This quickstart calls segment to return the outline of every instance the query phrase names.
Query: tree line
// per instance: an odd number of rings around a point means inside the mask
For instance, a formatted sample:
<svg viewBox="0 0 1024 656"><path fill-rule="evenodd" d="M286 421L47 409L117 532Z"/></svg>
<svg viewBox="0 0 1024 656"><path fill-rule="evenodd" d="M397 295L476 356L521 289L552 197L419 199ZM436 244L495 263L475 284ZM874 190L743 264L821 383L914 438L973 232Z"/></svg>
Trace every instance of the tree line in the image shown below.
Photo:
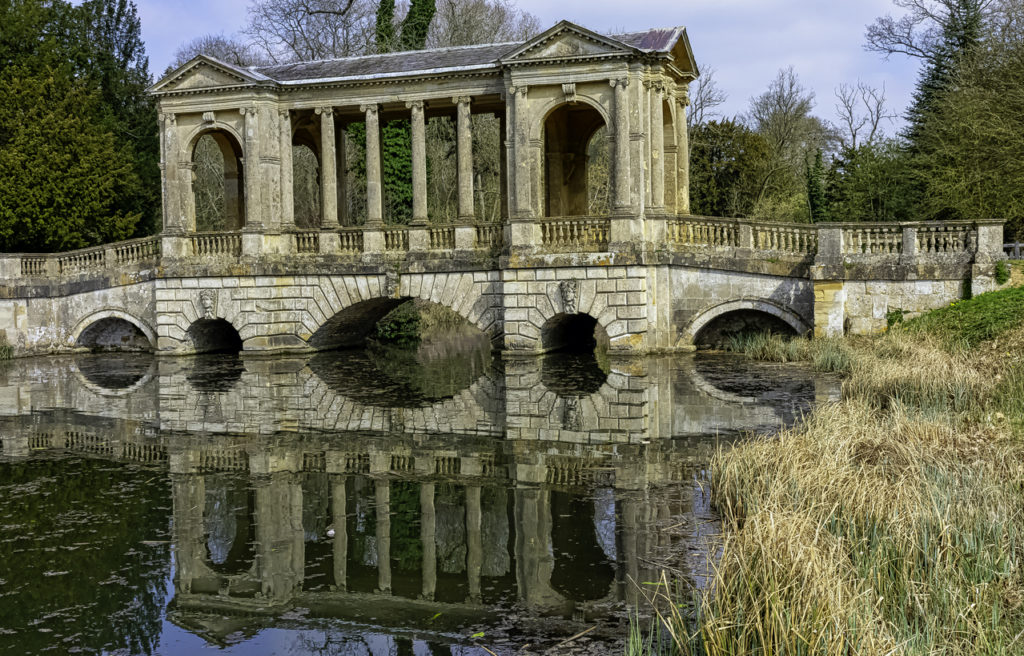
<svg viewBox="0 0 1024 656"><path fill-rule="evenodd" d="M903 115L905 126L893 135L885 132L894 116L886 105L884 89L875 89L861 83L842 85L835 91L835 116L832 122L814 115L814 94L803 87L792 69L782 70L764 93L752 99L747 113L730 119L716 115L715 108L725 100L710 74L694 84L690 127L692 212L714 216L754 217L786 221L904 221L1006 218L1008 239L1024 235L1024 163L1020 155L1024 141L1024 3L1019 0L892 0L902 15L881 17L867 27L865 48L885 57L911 57L920 64L913 100Z"/></svg>
<svg viewBox="0 0 1024 656"><path fill-rule="evenodd" d="M893 0L901 16L883 16L866 28L866 47L882 56L912 57L921 63L915 93L902 130L889 134L893 114L886 104L885 91L857 83L836 88L832 120L815 115L815 99L792 68L782 69L742 115L726 118L718 112L725 99L710 69L690 87L691 211L696 214L789 221L885 221L1005 218L1010 239L1023 230L1024 163L1019 155L1024 137L1024 0ZM152 81L132 0L87 0L77 6L62 0L0 0L0 177L0 249L7 251L60 251L154 233L160 229L159 151L155 107L144 91ZM503 0L303 0L253 0L246 25L237 36L209 35L182 44L169 71L200 53L243 66L525 39L539 31L538 19ZM431 221L443 222L457 216L455 139L452 119L432 118L427 126ZM386 221L406 224L411 217L409 121L396 121L384 127ZM493 116L473 116L476 216L496 221L500 209L498 123ZM216 181L224 168L217 148L196 147L198 226L216 230L224 198ZM297 224L314 228L320 220L317 157L309 148L298 145L293 158ZM606 211L606 186L598 178L611 167L604 137L591 143L591 211ZM346 174L353 190L365 180L362 125L349 125ZM365 198L353 192L348 213L358 225L365 214Z"/></svg>

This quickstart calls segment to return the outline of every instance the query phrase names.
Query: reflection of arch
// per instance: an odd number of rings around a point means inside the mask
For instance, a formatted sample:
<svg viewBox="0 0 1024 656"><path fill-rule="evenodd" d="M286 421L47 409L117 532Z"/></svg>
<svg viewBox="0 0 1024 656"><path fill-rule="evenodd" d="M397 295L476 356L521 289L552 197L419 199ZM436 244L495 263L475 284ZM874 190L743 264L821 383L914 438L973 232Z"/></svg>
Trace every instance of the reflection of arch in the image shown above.
<svg viewBox="0 0 1024 656"><path fill-rule="evenodd" d="M196 231L199 218L197 206L197 191L206 188L213 192L222 191L222 203L220 216L202 217L207 225L201 226L205 229L218 228L231 231L240 229L245 225L243 159L242 140L228 126L215 123L213 127L207 126L194 133L189 140L189 158L193 167L191 216L189 218L189 230ZM215 152L219 154L222 161L221 167L214 162L210 170L196 170L200 152L204 150L200 142L206 136L212 141L213 147L206 150L207 154ZM222 179L218 180L207 178L218 173L222 174Z"/></svg>
<svg viewBox="0 0 1024 656"><path fill-rule="evenodd" d="M95 357L87 355L73 359L71 366L80 383L91 392L100 396L115 397L129 396L150 382L155 374L156 369L154 357L147 355L136 355Z"/></svg>
<svg viewBox="0 0 1024 656"><path fill-rule="evenodd" d="M726 302L702 311L691 321L684 333L684 337L688 342L693 342L705 327L709 325L712 321L729 313L744 311L750 311L762 313L780 320L786 324L799 336L810 332L810 327L798 314L771 301L764 299L739 299Z"/></svg>
<svg viewBox="0 0 1024 656"><path fill-rule="evenodd" d="M102 341L99 334L89 334L102 322L106 321L105 328L117 328L117 322L131 326L143 338L148 342L145 349L129 349L133 350L152 350L156 340L156 334L146 323L127 313L119 310L108 309L92 313L79 321L71 333L69 340L70 344L90 347L97 346L105 346L105 344L98 344L92 345L79 342L83 335L86 335L86 341L96 338Z"/></svg>
<svg viewBox="0 0 1024 656"><path fill-rule="evenodd" d="M186 330L186 338L191 342L193 353L236 353L242 351L242 341L238 332L231 323L223 319L209 319L203 318L196 321Z"/></svg>
<svg viewBox="0 0 1024 656"><path fill-rule="evenodd" d="M607 373L601 369L593 353L563 353L543 355L541 366L541 381L547 389L562 397L582 397L598 393L605 384L608 378Z"/></svg>
<svg viewBox="0 0 1024 656"><path fill-rule="evenodd" d="M204 518L203 535L206 549L205 560L208 567L216 573L227 576L246 573L253 569L255 561L255 492L248 487L248 482L244 477L219 475L208 475L205 481Z"/></svg>
<svg viewBox="0 0 1024 656"><path fill-rule="evenodd" d="M552 525L551 541L554 560L551 578L551 587L566 598L578 602L594 601L610 596L615 585L615 568L598 542L595 530L595 510L594 501L587 497L556 490L552 490L550 494Z"/></svg>
<svg viewBox="0 0 1024 656"><path fill-rule="evenodd" d="M588 102L558 105L545 115L544 124L544 216L577 216L589 214L588 176L588 147L593 136L598 129L608 126L602 111Z"/></svg>

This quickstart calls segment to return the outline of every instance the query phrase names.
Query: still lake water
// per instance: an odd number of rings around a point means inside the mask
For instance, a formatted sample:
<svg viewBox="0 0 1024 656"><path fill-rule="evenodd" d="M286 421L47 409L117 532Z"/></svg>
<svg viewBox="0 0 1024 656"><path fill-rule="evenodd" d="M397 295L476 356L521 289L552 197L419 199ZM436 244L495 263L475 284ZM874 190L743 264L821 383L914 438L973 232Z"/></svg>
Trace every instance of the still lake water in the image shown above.
<svg viewBox="0 0 1024 656"><path fill-rule="evenodd" d="M493 358L483 342L423 344L417 352L380 348L293 357L86 355L0 362L0 653L472 655L526 653L620 654L630 612L638 606L638 583L655 580L661 568L700 586L718 526L707 496L707 463L714 450L750 432L769 432L794 422L817 401L836 395L838 384L797 369L708 354L621 360L569 355L522 359ZM563 646L558 643L589 628L588 633Z"/></svg>

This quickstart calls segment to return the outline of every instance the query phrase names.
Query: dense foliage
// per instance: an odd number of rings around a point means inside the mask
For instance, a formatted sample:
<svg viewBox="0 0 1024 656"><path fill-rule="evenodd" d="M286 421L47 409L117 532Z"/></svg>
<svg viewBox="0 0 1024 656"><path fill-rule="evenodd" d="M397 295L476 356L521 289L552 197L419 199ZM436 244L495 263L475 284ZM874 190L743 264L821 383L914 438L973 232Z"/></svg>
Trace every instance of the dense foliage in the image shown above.
<svg viewBox="0 0 1024 656"><path fill-rule="evenodd" d="M150 81L137 13L131 0L88 0L74 7L68 2L36 0L8 0L0 4L0 126L0 251L53 251L89 246L154 231L158 224L159 191L158 148L155 108L144 92Z"/></svg>

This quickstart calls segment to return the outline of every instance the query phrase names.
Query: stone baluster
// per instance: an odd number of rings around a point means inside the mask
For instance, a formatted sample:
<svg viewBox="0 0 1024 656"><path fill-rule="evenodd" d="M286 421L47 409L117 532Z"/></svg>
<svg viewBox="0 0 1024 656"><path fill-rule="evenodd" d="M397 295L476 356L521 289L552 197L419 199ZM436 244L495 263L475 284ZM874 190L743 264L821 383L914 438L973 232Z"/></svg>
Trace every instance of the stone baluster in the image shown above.
<svg viewBox="0 0 1024 656"><path fill-rule="evenodd" d="M337 199L337 184L336 143L333 111L332 107L318 107L315 111L320 116L321 132L321 225L323 229L330 230L338 228ZM367 133L369 141L369 130Z"/></svg>
<svg viewBox="0 0 1024 656"><path fill-rule="evenodd" d="M472 222L475 214L474 207L473 179L472 136L472 125L470 107L471 98L466 96L452 98L453 103L457 104L457 148L458 182L458 212L459 220L465 222Z"/></svg>

